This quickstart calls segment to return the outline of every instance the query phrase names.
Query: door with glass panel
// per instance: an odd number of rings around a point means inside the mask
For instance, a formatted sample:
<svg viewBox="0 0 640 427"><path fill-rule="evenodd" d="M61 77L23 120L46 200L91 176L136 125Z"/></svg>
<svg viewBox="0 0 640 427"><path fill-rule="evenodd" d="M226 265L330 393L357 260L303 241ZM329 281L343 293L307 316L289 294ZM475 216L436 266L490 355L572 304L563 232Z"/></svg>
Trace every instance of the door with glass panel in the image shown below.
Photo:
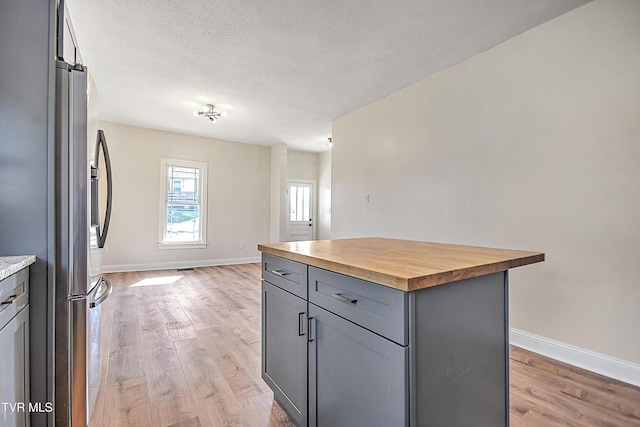
<svg viewBox="0 0 640 427"><path fill-rule="evenodd" d="M289 180L287 184L287 237L286 241L301 241L312 240L315 238L313 218L314 216L314 199L315 195L314 188L314 183L311 181L297 181Z"/></svg>

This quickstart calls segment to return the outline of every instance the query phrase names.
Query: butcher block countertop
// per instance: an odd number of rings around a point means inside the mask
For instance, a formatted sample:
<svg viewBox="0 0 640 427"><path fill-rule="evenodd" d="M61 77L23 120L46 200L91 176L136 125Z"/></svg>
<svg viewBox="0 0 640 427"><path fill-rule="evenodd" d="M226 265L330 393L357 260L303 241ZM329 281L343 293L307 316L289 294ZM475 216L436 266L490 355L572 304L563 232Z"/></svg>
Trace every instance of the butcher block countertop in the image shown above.
<svg viewBox="0 0 640 427"><path fill-rule="evenodd" d="M436 243L373 237L375 238L363 238L260 244L257 250L277 256L383 285L407 292L506 270L516 267L544 261L544 253Z"/></svg>

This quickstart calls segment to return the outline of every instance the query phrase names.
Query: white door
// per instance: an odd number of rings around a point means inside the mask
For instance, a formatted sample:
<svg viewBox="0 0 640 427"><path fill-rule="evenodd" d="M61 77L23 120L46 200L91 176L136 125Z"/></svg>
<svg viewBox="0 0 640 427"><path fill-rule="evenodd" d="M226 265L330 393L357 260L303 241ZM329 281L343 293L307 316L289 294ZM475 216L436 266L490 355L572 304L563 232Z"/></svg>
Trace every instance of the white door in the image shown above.
<svg viewBox="0 0 640 427"><path fill-rule="evenodd" d="M314 239L314 226L313 222L314 210L314 186L313 182L305 181L287 181L287 237L286 241L305 241Z"/></svg>

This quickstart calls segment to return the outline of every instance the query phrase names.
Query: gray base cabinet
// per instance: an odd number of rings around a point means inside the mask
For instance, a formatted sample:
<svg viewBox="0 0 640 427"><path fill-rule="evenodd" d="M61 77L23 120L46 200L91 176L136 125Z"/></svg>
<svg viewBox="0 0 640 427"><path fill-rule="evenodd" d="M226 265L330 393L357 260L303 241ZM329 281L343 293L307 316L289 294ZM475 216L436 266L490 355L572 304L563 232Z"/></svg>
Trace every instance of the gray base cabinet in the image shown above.
<svg viewBox="0 0 640 427"><path fill-rule="evenodd" d="M0 411L0 425L10 427L29 426L29 398L28 389L29 385L28 370L29 310L27 306L0 331L0 346L2 350L0 354L0 401L7 404Z"/></svg>
<svg viewBox="0 0 640 427"><path fill-rule="evenodd" d="M309 304L309 315L312 320L309 351L309 426L349 427L356 426L406 426L408 418L408 348L397 344L317 306Z"/></svg>
<svg viewBox="0 0 640 427"><path fill-rule="evenodd" d="M507 272L500 272L409 292L402 291L263 253L263 323L262 376L274 392L275 399L299 426L326 427L356 426L485 427L508 427L508 349Z"/></svg>
<svg viewBox="0 0 640 427"><path fill-rule="evenodd" d="M262 378L273 390L275 399L280 405L298 425L306 425L307 411L307 337L306 333L307 323L306 319L307 305L306 301L263 280L262 285L262 305L263 309L262 324Z"/></svg>
<svg viewBox="0 0 640 427"><path fill-rule="evenodd" d="M0 343L0 402L4 403L0 411L0 425L8 427L24 427L30 425L29 388L29 316L28 269L24 269L0 282Z"/></svg>
<svg viewBox="0 0 640 427"><path fill-rule="evenodd" d="M501 272L424 289L410 294L410 322L411 379L414 388L411 403L414 420L411 425L442 427L452 426L487 427L509 426L508 336L507 291L507 272Z"/></svg>

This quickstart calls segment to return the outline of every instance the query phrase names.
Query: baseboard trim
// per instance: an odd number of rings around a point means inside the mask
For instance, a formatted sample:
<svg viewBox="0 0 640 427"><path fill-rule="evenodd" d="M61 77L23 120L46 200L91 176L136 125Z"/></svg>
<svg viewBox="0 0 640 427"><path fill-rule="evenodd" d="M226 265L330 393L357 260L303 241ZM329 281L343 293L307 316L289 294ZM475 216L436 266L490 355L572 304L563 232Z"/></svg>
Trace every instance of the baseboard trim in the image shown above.
<svg viewBox="0 0 640 427"><path fill-rule="evenodd" d="M605 376L637 386L640 386L640 365L574 346L540 336L516 329L510 327L509 334L510 343L514 345L525 349Z"/></svg>
<svg viewBox="0 0 640 427"><path fill-rule="evenodd" d="M208 260L199 260L177 261L157 263L125 264L120 264L102 265L102 273L128 272L137 271L162 270L215 266L253 263L260 262L260 257L251 257L247 258L239 258Z"/></svg>

